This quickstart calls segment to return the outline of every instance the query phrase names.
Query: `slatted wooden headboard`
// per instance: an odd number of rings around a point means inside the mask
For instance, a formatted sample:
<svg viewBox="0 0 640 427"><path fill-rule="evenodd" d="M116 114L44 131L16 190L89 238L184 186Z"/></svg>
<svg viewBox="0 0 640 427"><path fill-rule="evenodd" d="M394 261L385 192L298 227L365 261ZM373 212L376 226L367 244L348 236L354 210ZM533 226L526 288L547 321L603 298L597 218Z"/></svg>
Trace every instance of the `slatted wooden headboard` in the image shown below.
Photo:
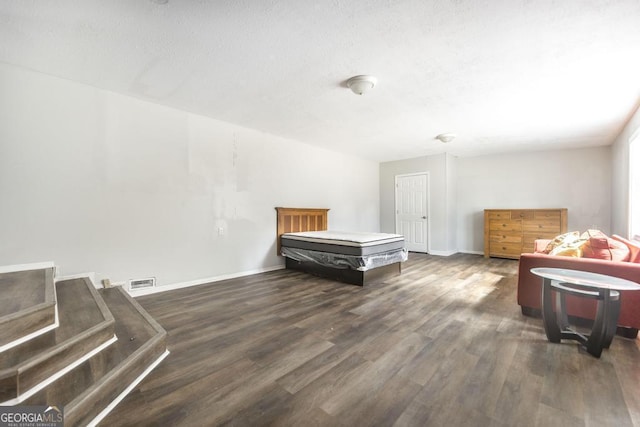
<svg viewBox="0 0 640 427"><path fill-rule="evenodd" d="M292 208L276 207L277 213L277 247L278 255L280 255L280 236L284 233L292 232L315 231L327 230L328 224L328 213L329 209L307 208Z"/></svg>

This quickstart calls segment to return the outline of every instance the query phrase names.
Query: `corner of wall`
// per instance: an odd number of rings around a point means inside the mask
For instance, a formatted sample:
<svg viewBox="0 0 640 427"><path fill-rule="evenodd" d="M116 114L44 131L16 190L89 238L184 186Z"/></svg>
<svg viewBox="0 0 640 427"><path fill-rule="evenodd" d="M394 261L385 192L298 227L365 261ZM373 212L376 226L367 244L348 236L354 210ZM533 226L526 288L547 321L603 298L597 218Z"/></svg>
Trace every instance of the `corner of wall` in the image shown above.
<svg viewBox="0 0 640 427"><path fill-rule="evenodd" d="M610 229L613 234L625 235L628 233L629 221L629 181L630 177L629 172L629 161L630 163L629 150L630 142L636 132L640 132L640 103L611 145L611 211L611 220Z"/></svg>

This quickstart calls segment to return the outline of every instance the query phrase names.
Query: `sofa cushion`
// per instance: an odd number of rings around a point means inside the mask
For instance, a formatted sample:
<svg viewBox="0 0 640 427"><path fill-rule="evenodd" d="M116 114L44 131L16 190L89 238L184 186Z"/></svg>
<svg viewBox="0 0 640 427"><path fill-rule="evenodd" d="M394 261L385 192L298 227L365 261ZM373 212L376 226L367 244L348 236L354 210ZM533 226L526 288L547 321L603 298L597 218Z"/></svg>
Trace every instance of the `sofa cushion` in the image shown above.
<svg viewBox="0 0 640 427"><path fill-rule="evenodd" d="M628 261L629 257L629 250L625 244L610 238L600 231L598 230L588 230L580 237L585 240L585 242L582 247L582 257L600 259L614 261Z"/></svg>
<svg viewBox="0 0 640 427"><path fill-rule="evenodd" d="M555 247L549 254L549 255L581 258L583 253L582 248L585 243L585 240L581 239L571 241L567 242Z"/></svg>
<svg viewBox="0 0 640 427"><path fill-rule="evenodd" d="M612 235L612 239L621 243L625 244L629 250L629 262L640 263L640 243L628 240L618 235Z"/></svg>
<svg viewBox="0 0 640 427"><path fill-rule="evenodd" d="M535 240L534 241L534 253L542 253L547 254L546 249L548 245L551 241L550 239L537 239Z"/></svg>
<svg viewBox="0 0 640 427"><path fill-rule="evenodd" d="M576 240L580 239L580 235L579 231L574 231L572 232L565 233L557 236L547 244L546 248L540 252L548 254L555 249L555 248L565 244L570 244Z"/></svg>

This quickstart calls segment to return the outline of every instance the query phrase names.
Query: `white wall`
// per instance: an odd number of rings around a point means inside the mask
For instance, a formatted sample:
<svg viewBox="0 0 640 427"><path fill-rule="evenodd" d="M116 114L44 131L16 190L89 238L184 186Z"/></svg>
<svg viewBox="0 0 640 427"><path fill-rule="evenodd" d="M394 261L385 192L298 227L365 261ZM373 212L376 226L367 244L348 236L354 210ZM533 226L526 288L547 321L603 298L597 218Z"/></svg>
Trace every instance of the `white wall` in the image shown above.
<svg viewBox="0 0 640 427"><path fill-rule="evenodd" d="M622 236L628 236L629 216L629 145L630 139L640 128L640 108L638 108L627 123L612 145L612 232ZM640 165L633 165L639 169Z"/></svg>
<svg viewBox="0 0 640 427"><path fill-rule="evenodd" d="M584 231L588 228L597 228L608 234L611 230L611 146L590 148L490 155L457 159L458 247L460 251L481 253L483 249L483 210L503 208L568 208L568 229Z"/></svg>
<svg viewBox="0 0 640 427"><path fill-rule="evenodd" d="M451 201L455 188L455 183L447 181L451 176L450 171L455 171L455 166L451 164L455 159L446 154L380 163L380 223L381 231L395 233L395 177L399 175L423 172L429 172L429 211L430 215L429 222L429 253L443 255L455 252L455 246L451 246L451 235L452 231L449 222L455 223L455 213L451 213L448 209L455 205L455 201Z"/></svg>
<svg viewBox="0 0 640 427"><path fill-rule="evenodd" d="M64 275L95 271L97 280L108 277L114 282L153 276L163 285L271 268L283 264L275 249L276 206L330 208L329 221L330 228L379 231L379 164L351 157L184 112L10 66L0 65L0 244L0 265L54 260Z"/></svg>

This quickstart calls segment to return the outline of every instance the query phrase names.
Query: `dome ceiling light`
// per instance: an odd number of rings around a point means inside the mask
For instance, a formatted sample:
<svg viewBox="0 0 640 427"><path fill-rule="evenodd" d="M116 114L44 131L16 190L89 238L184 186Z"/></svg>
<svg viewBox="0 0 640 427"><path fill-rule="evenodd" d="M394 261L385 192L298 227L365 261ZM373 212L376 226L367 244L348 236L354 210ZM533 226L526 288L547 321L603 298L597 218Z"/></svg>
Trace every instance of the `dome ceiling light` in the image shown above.
<svg viewBox="0 0 640 427"><path fill-rule="evenodd" d="M456 134L450 133L444 133L436 136L435 139L437 139L444 143L446 143L450 142L454 139L456 138Z"/></svg>
<svg viewBox="0 0 640 427"><path fill-rule="evenodd" d="M373 88L377 84L377 80L375 77L367 75L360 75L349 78L346 82L347 87L351 89L353 93L358 95L362 95Z"/></svg>

